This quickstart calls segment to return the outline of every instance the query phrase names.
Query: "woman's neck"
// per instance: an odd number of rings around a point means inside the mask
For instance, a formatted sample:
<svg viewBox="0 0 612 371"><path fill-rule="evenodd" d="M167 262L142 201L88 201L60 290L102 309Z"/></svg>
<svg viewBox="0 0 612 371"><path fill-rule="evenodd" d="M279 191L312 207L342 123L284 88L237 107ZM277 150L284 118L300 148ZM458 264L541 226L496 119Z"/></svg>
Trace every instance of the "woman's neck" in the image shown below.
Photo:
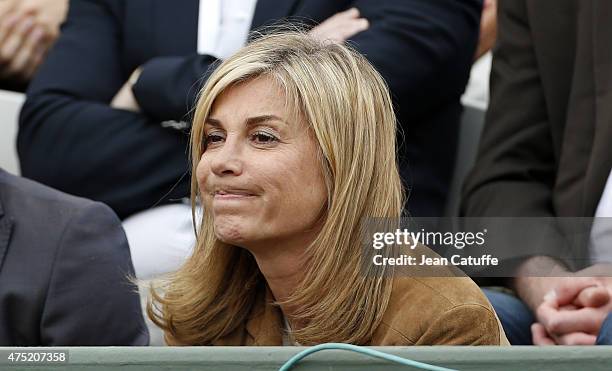
<svg viewBox="0 0 612 371"><path fill-rule="evenodd" d="M303 278L305 267L304 251L289 251L286 249L280 250L274 249L274 251L268 251L261 253L253 253L258 266L266 281L276 301L281 302L285 301L293 294Z"/></svg>
<svg viewBox="0 0 612 371"><path fill-rule="evenodd" d="M282 303L291 297L302 281L307 268L306 250L312 241L312 238L303 238L283 242L279 241L269 242L263 245L249 248L255 259L261 272L265 279L276 301ZM281 308L286 318L291 319L293 310L286 305L281 304Z"/></svg>

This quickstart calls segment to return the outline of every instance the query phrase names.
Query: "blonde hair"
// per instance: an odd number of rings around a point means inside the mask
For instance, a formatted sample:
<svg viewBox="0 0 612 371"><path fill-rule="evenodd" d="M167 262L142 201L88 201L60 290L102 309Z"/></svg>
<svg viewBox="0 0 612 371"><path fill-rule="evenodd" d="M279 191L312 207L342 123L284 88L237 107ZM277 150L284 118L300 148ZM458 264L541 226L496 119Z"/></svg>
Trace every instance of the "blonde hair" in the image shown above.
<svg viewBox="0 0 612 371"><path fill-rule="evenodd" d="M392 284L384 267L363 263L362 243L363 219L370 217L400 218L403 206L404 196L396 161L396 121L389 93L384 81L367 60L349 47L340 44L320 42L299 31L263 35L221 64L209 78L198 100L193 124L191 141L192 171L192 202L194 206L199 193L195 177L197 162L205 149L203 145L203 126L217 97L233 85L262 76L271 77L286 94L288 107L301 115L307 123L320 149L322 168L328 193L321 231L306 251L309 258L302 283L285 303L296 309L290 318L306 325L292 333L295 340L304 345L326 342L367 343L380 323L390 297ZM153 302L146 308L152 320L165 331L166 341L172 344L191 345L207 345L222 338L244 324L254 304L257 293L265 287L265 281L252 256L247 250L221 242L215 236L211 214L204 210L200 220L196 246L192 255L180 269L160 285L160 291L152 290Z"/></svg>

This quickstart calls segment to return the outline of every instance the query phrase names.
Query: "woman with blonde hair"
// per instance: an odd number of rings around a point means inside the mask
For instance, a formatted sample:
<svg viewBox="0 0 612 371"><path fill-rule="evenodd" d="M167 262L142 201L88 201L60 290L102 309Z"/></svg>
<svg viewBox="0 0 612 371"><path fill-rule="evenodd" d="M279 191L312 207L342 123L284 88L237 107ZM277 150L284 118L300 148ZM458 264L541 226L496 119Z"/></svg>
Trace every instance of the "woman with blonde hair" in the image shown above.
<svg viewBox="0 0 612 371"><path fill-rule="evenodd" d="M400 218L405 199L396 162L396 122L389 93L382 78L362 56L342 44L321 42L299 32L284 32L260 37L221 64L208 79L197 104L192 131L192 202L201 201L203 212L198 221L197 246L185 264L152 292L153 302L148 304L149 317L164 330L168 345L309 345L327 342L340 342L367 345L460 344L503 344L507 340L486 298L469 278L394 277L388 266L366 263L362 248L363 220L371 217Z"/></svg>

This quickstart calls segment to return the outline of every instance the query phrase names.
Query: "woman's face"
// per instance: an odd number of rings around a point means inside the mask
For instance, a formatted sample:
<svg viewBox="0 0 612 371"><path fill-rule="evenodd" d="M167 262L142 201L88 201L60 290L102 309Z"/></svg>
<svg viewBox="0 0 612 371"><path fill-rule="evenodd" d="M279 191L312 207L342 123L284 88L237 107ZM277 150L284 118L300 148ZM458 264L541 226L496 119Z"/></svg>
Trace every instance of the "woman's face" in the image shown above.
<svg viewBox="0 0 612 371"><path fill-rule="evenodd" d="M269 77L261 77L231 87L217 98L205 126L203 139L205 148L197 168L197 178L206 209L213 216L216 236L223 242L247 248L254 248L281 243L297 244L311 242L317 232L317 223L327 199L327 195L320 164L317 158L317 144L304 122L291 121L291 115L285 104L285 95Z"/></svg>

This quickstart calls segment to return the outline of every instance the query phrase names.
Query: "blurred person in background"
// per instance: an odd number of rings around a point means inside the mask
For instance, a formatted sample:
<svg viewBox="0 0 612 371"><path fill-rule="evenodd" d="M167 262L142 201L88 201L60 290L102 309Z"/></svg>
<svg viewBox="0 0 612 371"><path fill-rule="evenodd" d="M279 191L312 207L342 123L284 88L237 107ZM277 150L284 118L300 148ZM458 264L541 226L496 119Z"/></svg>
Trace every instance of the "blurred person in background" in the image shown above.
<svg viewBox="0 0 612 371"><path fill-rule="evenodd" d="M11 175L0 168L0 346L73 346L148 345L149 338L140 307L140 299L135 286L129 280L134 273L126 238L116 215L104 204L68 195L29 180Z"/></svg>
<svg viewBox="0 0 612 371"><path fill-rule="evenodd" d="M59 35L61 25L65 19L67 12L68 0L0 0L0 88L6 90L25 91L27 85L42 63L49 50L55 42Z"/></svg>
<svg viewBox="0 0 612 371"><path fill-rule="evenodd" d="M390 87L401 125L400 142L401 175L410 192L409 214L417 216L441 215L452 172L461 107L459 99L464 89L476 47L482 1L380 0L331 1L323 0L242 0L176 1L81 0L70 2L69 13L60 38L30 88L20 119L18 149L23 175L67 192L106 203L123 219L138 278L148 278L177 268L189 253L194 237L189 204L184 201L190 191L187 149L190 115L200 88L215 65L246 44L249 32L282 20L303 23L320 40L348 41L376 67Z"/></svg>
<svg viewBox="0 0 612 371"><path fill-rule="evenodd" d="M476 163L464 187L462 214L469 217L596 218L580 249L565 254L572 236L559 236L560 243L550 243L557 235L540 242L542 253L513 256L514 278L504 282L515 294L486 290L512 344L565 345L610 344L612 325L612 226L608 218L612 216L612 80L612 2L605 0L566 0L550 2L521 0L499 0L498 39L494 52L491 80L491 101Z"/></svg>

